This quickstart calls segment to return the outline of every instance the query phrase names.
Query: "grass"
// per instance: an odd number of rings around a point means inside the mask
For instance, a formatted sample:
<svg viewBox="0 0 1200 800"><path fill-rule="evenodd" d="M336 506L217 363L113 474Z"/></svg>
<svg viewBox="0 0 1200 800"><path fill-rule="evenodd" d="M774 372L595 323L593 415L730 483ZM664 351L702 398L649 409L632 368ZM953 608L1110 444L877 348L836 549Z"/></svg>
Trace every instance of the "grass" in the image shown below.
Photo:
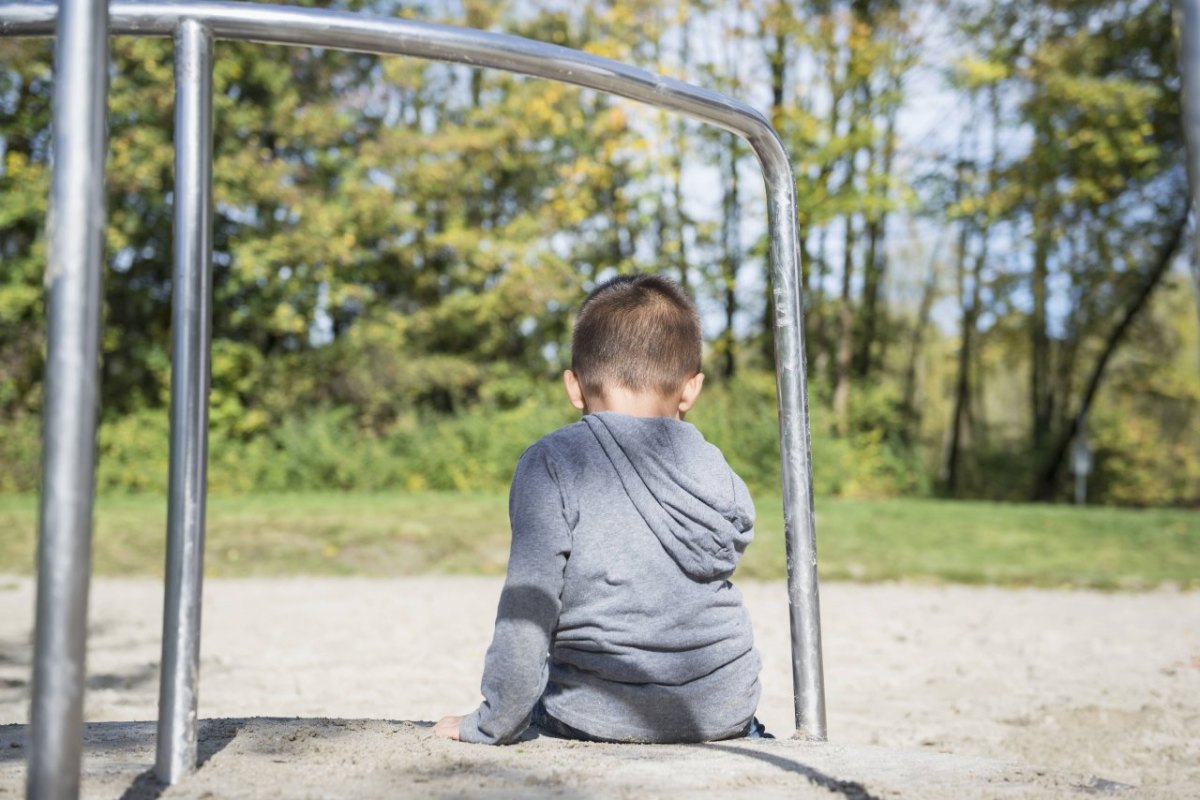
<svg viewBox="0 0 1200 800"><path fill-rule="evenodd" d="M1137 589L1171 583L1184 587L1200 587L1200 513L1177 510L1142 510L919 500L847 501L819 503L816 522L822 578ZM509 544L504 494L462 495L431 493L394 495L344 494L263 495L215 497L208 504L206 574L216 576L315 574L384 576L434 572L503 574ZM94 541L94 566L99 575L161 575L164 555L166 500L147 496L113 496L98 500ZM37 498L0 496L0 573L31 573L35 561ZM781 503L777 497L760 497L758 535L737 573L742 578L782 578L786 574Z"/></svg>

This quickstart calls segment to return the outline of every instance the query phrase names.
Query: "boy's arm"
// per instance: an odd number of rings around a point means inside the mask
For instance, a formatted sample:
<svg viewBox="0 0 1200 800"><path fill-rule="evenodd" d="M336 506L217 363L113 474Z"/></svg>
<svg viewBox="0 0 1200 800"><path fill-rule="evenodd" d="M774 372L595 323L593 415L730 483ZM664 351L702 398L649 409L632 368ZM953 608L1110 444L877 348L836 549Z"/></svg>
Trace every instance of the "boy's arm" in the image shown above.
<svg viewBox="0 0 1200 800"><path fill-rule="evenodd" d="M500 598L493 640L487 652L481 689L485 699L476 711L464 718L458 730L462 741L502 745L516 739L528 726L530 715L547 684L549 651L560 610L565 566L570 551L571 535L564 513L564 505L555 464L544 446L534 445L522 456L514 475L509 502L512 541L505 585Z"/></svg>

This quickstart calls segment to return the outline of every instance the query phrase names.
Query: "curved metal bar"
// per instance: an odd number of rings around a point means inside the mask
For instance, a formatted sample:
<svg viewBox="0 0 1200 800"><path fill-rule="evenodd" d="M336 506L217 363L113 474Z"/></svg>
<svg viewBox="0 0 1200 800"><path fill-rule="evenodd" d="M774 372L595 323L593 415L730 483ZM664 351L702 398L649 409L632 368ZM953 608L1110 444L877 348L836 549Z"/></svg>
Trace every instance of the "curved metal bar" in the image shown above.
<svg viewBox="0 0 1200 800"><path fill-rule="evenodd" d="M171 37L183 18L202 21L215 38L297 46L326 47L379 54L400 55L501 70L550 79L608 92L685 114L738 133L749 139L772 138L771 125L759 111L724 95L605 58L559 46L507 35L399 18L372 17L358 13L257 3L117 0L110 5L110 34ZM52 36L57 6L47 2L13 2L0 9L0 36ZM786 153L773 155L786 161Z"/></svg>
<svg viewBox="0 0 1200 800"><path fill-rule="evenodd" d="M809 433L798 256L798 238L793 175L785 148L766 118L752 107L720 94L618 62L555 45L464 28L329 10L231 2L189 2L118 0L110 7L110 32L115 35L171 36L184 18L200 21L219 39L330 48L390 55L404 55L483 68L493 68L590 88L682 114L736 133L749 141L763 170L767 193L769 249L775 313L776 363L795 689L797 736L823 741L826 733L817 582ZM0 36L53 36L56 6L47 2L12 2L0 8Z"/></svg>

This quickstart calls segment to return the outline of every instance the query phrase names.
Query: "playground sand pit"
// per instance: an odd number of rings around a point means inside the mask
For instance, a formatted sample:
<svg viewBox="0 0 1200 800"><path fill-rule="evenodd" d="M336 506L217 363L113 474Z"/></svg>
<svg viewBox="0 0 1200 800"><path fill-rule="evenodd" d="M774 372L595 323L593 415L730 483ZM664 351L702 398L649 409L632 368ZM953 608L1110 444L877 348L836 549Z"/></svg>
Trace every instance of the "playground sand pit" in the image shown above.
<svg viewBox="0 0 1200 800"><path fill-rule="evenodd" d="M942 586L825 584L822 595L830 743L793 741L786 593L781 583L742 583L764 663L761 720L781 739L686 746L602 745L537 738L499 749L436 740L428 731L432 719L473 709L500 581L486 578L419 577L398 579L324 578L209 580L205 587L200 698L202 767L176 787L163 788L152 779L162 595L161 584L150 579L96 579L92 587L83 797L89 798L580 797L783 797L916 798L1104 796L1182 798L1200 795L1200 593L1169 590L1132 594ZM26 749L34 582L25 577L0 577L0 797L21 797Z"/></svg>

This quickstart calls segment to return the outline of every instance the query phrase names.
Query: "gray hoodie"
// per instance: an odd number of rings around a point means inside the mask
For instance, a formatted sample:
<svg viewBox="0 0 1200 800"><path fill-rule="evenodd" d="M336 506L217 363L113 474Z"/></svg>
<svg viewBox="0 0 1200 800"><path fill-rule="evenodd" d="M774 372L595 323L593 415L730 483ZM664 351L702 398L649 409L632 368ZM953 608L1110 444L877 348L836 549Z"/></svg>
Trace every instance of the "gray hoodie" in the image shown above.
<svg viewBox="0 0 1200 800"><path fill-rule="evenodd" d="M547 435L525 451L514 474L509 504L512 539L508 570L482 680L483 703L459 727L463 741L498 744L514 741L527 727L533 706L541 697L550 716L596 737L626 741L679 742L713 740L737 735L753 716L758 702L760 665L740 593L728 580L753 533L754 508L745 484L692 424L673 419L600 412Z"/></svg>

